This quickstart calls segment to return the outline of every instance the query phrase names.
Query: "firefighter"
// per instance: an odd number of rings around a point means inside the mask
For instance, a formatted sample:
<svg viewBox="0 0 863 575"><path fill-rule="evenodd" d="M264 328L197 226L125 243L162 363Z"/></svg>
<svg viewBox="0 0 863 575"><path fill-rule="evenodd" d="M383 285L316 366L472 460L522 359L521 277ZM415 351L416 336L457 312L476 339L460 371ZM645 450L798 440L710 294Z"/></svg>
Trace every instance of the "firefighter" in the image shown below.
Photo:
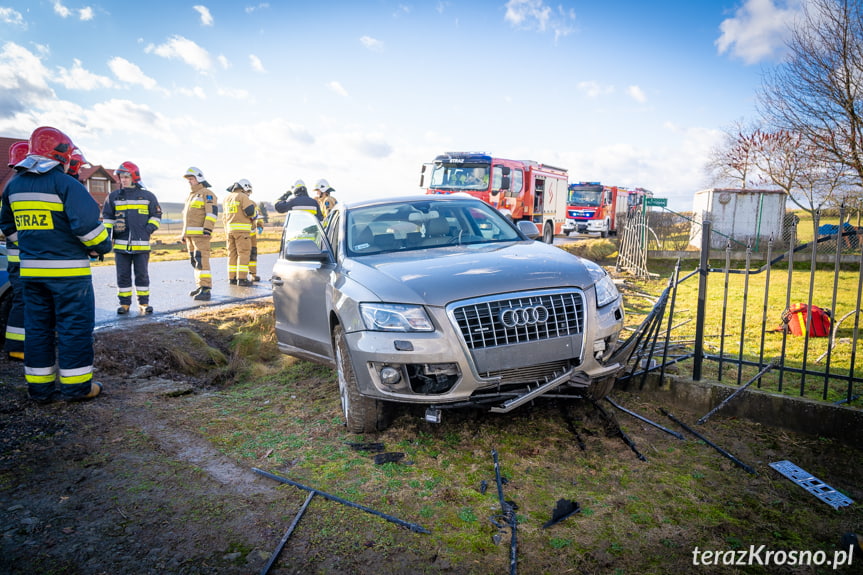
<svg viewBox="0 0 863 575"><path fill-rule="evenodd" d="M18 243L7 239L6 243L7 253L7 270L10 284L12 291L10 308L6 328L4 349L9 359L24 360L25 331L24 324L24 315L23 292L20 282L20 266ZM25 159L28 154L29 146L27 142L20 141L12 144L9 150L9 167L14 169L17 164Z"/></svg>
<svg viewBox="0 0 863 575"><path fill-rule="evenodd" d="M323 215L320 206L316 200L308 196L308 192L303 180L297 180L292 189L284 193L275 204L276 211L280 213L285 213L292 210L302 210L315 214L318 220L323 220ZM294 197L288 200L293 193Z"/></svg>
<svg viewBox="0 0 863 575"><path fill-rule="evenodd" d="M12 241L18 241L20 253L20 281L23 286L26 330L24 368L30 398L40 403L48 403L54 399L55 379L59 374L60 396L69 401L91 399L101 394L102 384L93 381L95 302L89 258L111 251L111 242L108 232L100 221L99 206L82 184L66 174L75 147L67 135L53 127L38 127L30 136L28 156L16 166L20 171L4 189L0 211L0 231Z"/></svg>
<svg viewBox="0 0 863 575"><path fill-rule="evenodd" d="M191 263L195 273L196 289L189 293L197 301L207 301L211 299L212 277L210 266L210 240L218 215L218 206L209 184L200 169L194 166L189 168L184 175L190 186L190 193L186 201L183 212L183 228L181 237L188 250Z"/></svg>
<svg viewBox="0 0 863 575"><path fill-rule="evenodd" d="M320 179L315 186L316 198L320 206L323 217L326 218L330 210L336 205L337 201L330 193L334 191L330 186L326 179Z"/></svg>
<svg viewBox="0 0 863 575"><path fill-rule="evenodd" d="M249 271L249 261L251 253L251 230L255 223L256 206L249 196L252 192L252 184L247 180L242 178L226 189L229 193L224 202L224 222L227 242L229 284L243 286L249 286L253 284L248 280Z"/></svg>
<svg viewBox="0 0 863 575"><path fill-rule="evenodd" d="M66 173L82 183L80 177L80 169L86 165L89 165L82 152L76 148L73 152L67 172Z"/></svg>
<svg viewBox="0 0 863 575"><path fill-rule="evenodd" d="M257 274L257 255L258 251L257 247L258 239L263 233L263 227L262 222L265 221L259 207L256 205L255 215L253 219L252 227L250 235L251 248L249 262L249 274L248 278L250 282L259 282L260 278Z"/></svg>
<svg viewBox="0 0 863 575"><path fill-rule="evenodd" d="M116 312L121 315L128 314L132 301L133 290L136 295L140 314L153 314L153 309L149 302L150 296L150 281L148 269L150 253L150 237L161 225L162 209L156 196L142 185L139 166L127 160L114 171L120 182L120 188L111 192L104 204L102 212L103 223L111 233L114 249L119 305Z"/></svg>

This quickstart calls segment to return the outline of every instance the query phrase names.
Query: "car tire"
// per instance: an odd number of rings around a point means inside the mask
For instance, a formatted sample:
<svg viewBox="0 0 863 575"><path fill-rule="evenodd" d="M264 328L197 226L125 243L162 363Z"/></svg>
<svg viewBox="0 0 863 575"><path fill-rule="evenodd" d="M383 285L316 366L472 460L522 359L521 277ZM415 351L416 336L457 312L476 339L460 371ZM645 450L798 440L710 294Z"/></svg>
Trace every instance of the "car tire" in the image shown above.
<svg viewBox="0 0 863 575"><path fill-rule="evenodd" d="M339 394L346 426L351 433L370 433L385 430L388 424L388 407L385 402L363 396L359 393L356 376L350 358L349 350L345 338L344 329L340 326L336 326L333 332L334 346L338 375Z"/></svg>
<svg viewBox="0 0 863 575"><path fill-rule="evenodd" d="M612 390L616 381L616 377L612 377L614 376L592 381L586 392L589 399L598 401L606 397Z"/></svg>

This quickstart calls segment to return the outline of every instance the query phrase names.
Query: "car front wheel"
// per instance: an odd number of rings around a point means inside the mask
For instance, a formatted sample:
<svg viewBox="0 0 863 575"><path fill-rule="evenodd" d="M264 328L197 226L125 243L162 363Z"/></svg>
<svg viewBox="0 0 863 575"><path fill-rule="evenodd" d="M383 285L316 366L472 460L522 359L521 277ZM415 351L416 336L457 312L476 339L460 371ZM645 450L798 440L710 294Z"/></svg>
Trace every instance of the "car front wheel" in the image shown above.
<svg viewBox="0 0 863 575"><path fill-rule="evenodd" d="M388 410L385 402L360 395L358 388L356 375L353 368L344 332L342 326L336 326L333 335L338 375L339 392L343 413L348 430L353 433L370 433L384 430L388 424Z"/></svg>

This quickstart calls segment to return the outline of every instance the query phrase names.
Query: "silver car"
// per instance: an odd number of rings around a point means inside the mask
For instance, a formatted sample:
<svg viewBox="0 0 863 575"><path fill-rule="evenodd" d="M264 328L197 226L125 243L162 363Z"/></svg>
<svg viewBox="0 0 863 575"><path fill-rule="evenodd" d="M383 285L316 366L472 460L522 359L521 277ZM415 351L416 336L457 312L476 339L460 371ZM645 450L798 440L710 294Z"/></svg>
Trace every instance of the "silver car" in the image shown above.
<svg viewBox="0 0 863 575"><path fill-rule="evenodd" d="M281 352L336 367L343 414L350 432L363 433L384 429L388 423L388 408L392 402L426 405L425 419L439 422L443 408L474 406L505 413L542 395L601 398L610 391L621 365L607 362L617 346L624 315L621 296L607 273L597 264L535 240L539 231L531 221L515 224L488 205L471 197L453 196L416 196L339 204L322 224L308 211L292 211L286 215L280 252L272 277L276 335Z"/></svg>

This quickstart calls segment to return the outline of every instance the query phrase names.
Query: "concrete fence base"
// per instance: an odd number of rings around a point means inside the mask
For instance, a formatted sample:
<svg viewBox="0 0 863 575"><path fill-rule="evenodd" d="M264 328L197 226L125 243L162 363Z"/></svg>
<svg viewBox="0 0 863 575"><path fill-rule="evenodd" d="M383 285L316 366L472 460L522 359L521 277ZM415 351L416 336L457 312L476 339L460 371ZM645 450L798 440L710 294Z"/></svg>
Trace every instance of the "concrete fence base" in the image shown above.
<svg viewBox="0 0 863 575"><path fill-rule="evenodd" d="M858 448L863 448L863 409L825 403L803 398L776 394L748 388L713 415L711 419L722 417L740 417L774 427L815 436L829 437ZM647 379L643 388L639 389L640 379L617 384L615 390L636 392L664 406L683 408L704 416L738 388L717 382L695 381L680 376L666 375L664 382L653 373Z"/></svg>

